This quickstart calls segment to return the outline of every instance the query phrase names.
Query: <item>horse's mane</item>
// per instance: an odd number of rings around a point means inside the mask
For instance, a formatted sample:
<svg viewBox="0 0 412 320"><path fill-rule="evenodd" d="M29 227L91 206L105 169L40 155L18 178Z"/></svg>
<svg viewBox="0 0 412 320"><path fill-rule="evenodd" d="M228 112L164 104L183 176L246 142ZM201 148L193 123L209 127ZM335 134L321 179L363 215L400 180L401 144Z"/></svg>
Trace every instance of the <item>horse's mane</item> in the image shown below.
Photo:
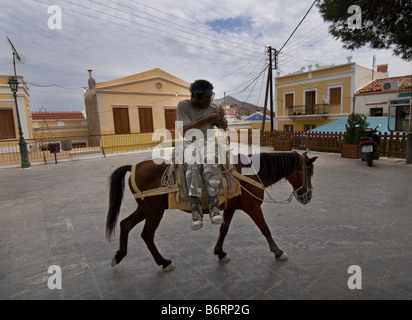
<svg viewBox="0 0 412 320"><path fill-rule="evenodd" d="M282 179L291 175L301 164L301 159L300 155L296 152L279 152L275 153L260 153L260 169L258 175L260 179L265 186L269 186Z"/></svg>

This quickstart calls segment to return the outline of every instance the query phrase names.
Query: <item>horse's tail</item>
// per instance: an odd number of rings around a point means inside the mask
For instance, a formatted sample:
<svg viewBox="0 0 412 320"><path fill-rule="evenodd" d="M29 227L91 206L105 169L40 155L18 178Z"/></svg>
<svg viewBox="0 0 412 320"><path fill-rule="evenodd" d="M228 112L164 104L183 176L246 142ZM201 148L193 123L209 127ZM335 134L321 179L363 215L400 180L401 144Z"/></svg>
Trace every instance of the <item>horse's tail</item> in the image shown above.
<svg viewBox="0 0 412 320"><path fill-rule="evenodd" d="M116 222L117 222L123 197L125 184L125 177L126 173L132 171L132 165L128 165L126 166L122 166L115 170L109 178L108 181L110 189L109 194L109 206L106 223L106 237L109 241L114 233Z"/></svg>

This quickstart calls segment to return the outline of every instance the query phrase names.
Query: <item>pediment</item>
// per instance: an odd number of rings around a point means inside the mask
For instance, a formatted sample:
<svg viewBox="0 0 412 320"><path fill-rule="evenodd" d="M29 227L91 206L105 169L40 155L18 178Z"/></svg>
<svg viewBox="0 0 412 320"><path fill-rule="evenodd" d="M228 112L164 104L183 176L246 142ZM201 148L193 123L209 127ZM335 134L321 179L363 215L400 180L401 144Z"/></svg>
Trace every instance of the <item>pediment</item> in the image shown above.
<svg viewBox="0 0 412 320"><path fill-rule="evenodd" d="M155 94L168 93L166 94L175 93L189 93L189 83L170 74L160 69L154 69L145 72L118 79L100 83L98 83L96 87L99 92L106 92L110 91L136 93Z"/></svg>

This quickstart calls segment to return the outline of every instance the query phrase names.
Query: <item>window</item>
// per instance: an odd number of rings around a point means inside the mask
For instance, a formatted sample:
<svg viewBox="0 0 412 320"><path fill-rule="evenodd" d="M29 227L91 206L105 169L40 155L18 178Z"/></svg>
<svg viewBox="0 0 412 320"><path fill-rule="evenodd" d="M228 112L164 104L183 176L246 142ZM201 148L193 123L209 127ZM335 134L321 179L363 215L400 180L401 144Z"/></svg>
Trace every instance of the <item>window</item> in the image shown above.
<svg viewBox="0 0 412 320"><path fill-rule="evenodd" d="M329 92L330 98L329 104L332 105L340 105L341 103L341 87L337 87L335 88L330 88Z"/></svg>
<svg viewBox="0 0 412 320"><path fill-rule="evenodd" d="M291 107L293 107L294 98L294 94L292 93L287 93L289 94L285 94L285 106L286 108Z"/></svg>
<svg viewBox="0 0 412 320"><path fill-rule="evenodd" d="M129 117L128 108L113 108L113 112L114 124L115 134L130 134L130 128Z"/></svg>
<svg viewBox="0 0 412 320"><path fill-rule="evenodd" d="M307 124L309 125L304 125L304 130L305 132L316 128L316 125L314 124Z"/></svg>
<svg viewBox="0 0 412 320"><path fill-rule="evenodd" d="M293 110L294 104L294 94L292 93L286 93L284 97L284 104L286 111L289 114L291 114L295 111Z"/></svg>
<svg viewBox="0 0 412 320"><path fill-rule="evenodd" d="M175 136L175 124L177 117L177 109L166 109L165 112L165 121L166 129L170 131L173 139Z"/></svg>
<svg viewBox="0 0 412 320"><path fill-rule="evenodd" d="M13 110L0 110L0 139L16 139L16 134L15 125L14 121Z"/></svg>
<svg viewBox="0 0 412 320"><path fill-rule="evenodd" d="M143 133L147 133L154 132L153 128L153 124L152 109L150 108L139 108L139 114L140 132Z"/></svg>
<svg viewBox="0 0 412 320"><path fill-rule="evenodd" d="M284 125L284 132L293 132L293 125Z"/></svg>
<svg viewBox="0 0 412 320"><path fill-rule="evenodd" d="M382 117L383 115L383 108L371 108L370 111L370 116L375 117Z"/></svg>

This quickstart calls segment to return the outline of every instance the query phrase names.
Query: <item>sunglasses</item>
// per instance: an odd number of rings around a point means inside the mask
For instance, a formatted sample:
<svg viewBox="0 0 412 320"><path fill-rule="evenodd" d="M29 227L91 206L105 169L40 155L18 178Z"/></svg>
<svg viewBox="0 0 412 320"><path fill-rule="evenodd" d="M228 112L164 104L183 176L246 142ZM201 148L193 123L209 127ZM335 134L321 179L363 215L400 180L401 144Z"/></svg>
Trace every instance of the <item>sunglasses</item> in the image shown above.
<svg viewBox="0 0 412 320"><path fill-rule="evenodd" d="M204 93L205 94L198 94L199 101L200 100L209 100L213 101L215 96L215 93L208 94Z"/></svg>

